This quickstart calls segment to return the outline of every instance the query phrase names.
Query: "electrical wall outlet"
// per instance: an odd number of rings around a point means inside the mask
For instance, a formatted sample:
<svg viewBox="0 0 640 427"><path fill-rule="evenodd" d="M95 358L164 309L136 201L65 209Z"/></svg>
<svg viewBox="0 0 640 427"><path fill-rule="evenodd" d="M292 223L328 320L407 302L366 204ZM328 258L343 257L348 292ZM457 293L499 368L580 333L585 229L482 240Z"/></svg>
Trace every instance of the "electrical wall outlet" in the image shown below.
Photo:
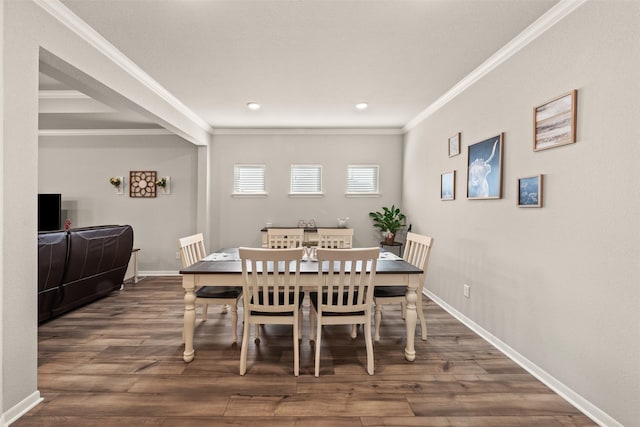
<svg viewBox="0 0 640 427"><path fill-rule="evenodd" d="M181 259L180 252L181 251L177 251L176 254L176 259L179 260Z"/></svg>
<svg viewBox="0 0 640 427"><path fill-rule="evenodd" d="M468 284L464 284L463 287L463 293L464 297L469 298L470 298L470 286Z"/></svg>

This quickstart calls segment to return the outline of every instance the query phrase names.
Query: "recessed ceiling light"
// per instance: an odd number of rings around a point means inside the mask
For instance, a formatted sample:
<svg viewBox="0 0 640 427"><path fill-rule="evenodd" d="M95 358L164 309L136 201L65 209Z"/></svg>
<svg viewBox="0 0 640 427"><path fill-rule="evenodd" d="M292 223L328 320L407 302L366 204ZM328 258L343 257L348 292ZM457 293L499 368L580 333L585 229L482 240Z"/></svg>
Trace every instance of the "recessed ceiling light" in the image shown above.
<svg viewBox="0 0 640 427"><path fill-rule="evenodd" d="M366 102L361 102L355 105L356 109L360 110L364 110L368 108L368 103Z"/></svg>
<svg viewBox="0 0 640 427"><path fill-rule="evenodd" d="M257 110L261 108L260 104L259 104L255 102L249 102L245 105L251 110Z"/></svg>

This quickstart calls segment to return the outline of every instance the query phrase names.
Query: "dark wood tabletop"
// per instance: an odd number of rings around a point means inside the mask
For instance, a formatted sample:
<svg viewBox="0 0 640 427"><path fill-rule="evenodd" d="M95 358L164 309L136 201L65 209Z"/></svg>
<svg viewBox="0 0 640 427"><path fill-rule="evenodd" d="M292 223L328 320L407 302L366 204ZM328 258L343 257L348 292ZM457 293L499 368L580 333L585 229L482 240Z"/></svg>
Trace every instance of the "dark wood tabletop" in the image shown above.
<svg viewBox="0 0 640 427"><path fill-rule="evenodd" d="M238 252L237 248L227 248L216 252L220 254L226 254L228 260L223 259L214 261L200 261L190 266L180 270L180 274L242 274L242 269L241 262L238 258ZM386 259L382 258L377 260L376 274L421 274L423 271L419 268L401 259ZM320 263L318 261L304 260L301 263L301 274L317 274ZM322 263L325 270L329 267L326 263Z"/></svg>

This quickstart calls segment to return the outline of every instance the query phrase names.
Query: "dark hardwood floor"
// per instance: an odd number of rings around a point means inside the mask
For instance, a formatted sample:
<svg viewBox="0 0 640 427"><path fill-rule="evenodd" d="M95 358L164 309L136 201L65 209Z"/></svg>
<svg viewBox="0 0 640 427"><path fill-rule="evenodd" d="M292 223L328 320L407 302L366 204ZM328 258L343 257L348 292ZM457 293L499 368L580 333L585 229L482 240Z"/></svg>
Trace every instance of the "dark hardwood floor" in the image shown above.
<svg viewBox="0 0 640 427"><path fill-rule="evenodd" d="M350 327L326 327L323 334L320 379L313 376L313 344L308 341L308 320L306 311L303 327L300 376L293 377L293 357L290 327L269 326L262 329L262 342L257 346L251 338L247 375L238 375L240 347L231 343L229 315L212 305L206 322L197 321L195 339L196 359L184 364L182 338L183 293L179 277L149 278L39 327L38 387L45 401L15 422L12 426L208 426L212 425L269 426L578 426L595 425L592 421L432 302L426 302L425 313L429 330L429 341L416 340L417 359L412 363L403 360L404 330L399 308L385 306L380 342L375 344L375 376L366 374L366 352L361 328L357 340L350 339Z"/></svg>

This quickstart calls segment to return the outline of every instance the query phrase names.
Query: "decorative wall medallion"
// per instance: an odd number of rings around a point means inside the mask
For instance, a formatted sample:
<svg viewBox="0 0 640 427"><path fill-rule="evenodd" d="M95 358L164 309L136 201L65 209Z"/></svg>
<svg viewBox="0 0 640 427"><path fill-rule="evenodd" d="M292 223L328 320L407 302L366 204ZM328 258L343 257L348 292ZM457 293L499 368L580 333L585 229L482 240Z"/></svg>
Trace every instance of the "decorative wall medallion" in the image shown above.
<svg viewBox="0 0 640 427"><path fill-rule="evenodd" d="M156 197L156 189L157 171L130 171L130 182L129 186L130 190L130 197L135 198L152 198Z"/></svg>

